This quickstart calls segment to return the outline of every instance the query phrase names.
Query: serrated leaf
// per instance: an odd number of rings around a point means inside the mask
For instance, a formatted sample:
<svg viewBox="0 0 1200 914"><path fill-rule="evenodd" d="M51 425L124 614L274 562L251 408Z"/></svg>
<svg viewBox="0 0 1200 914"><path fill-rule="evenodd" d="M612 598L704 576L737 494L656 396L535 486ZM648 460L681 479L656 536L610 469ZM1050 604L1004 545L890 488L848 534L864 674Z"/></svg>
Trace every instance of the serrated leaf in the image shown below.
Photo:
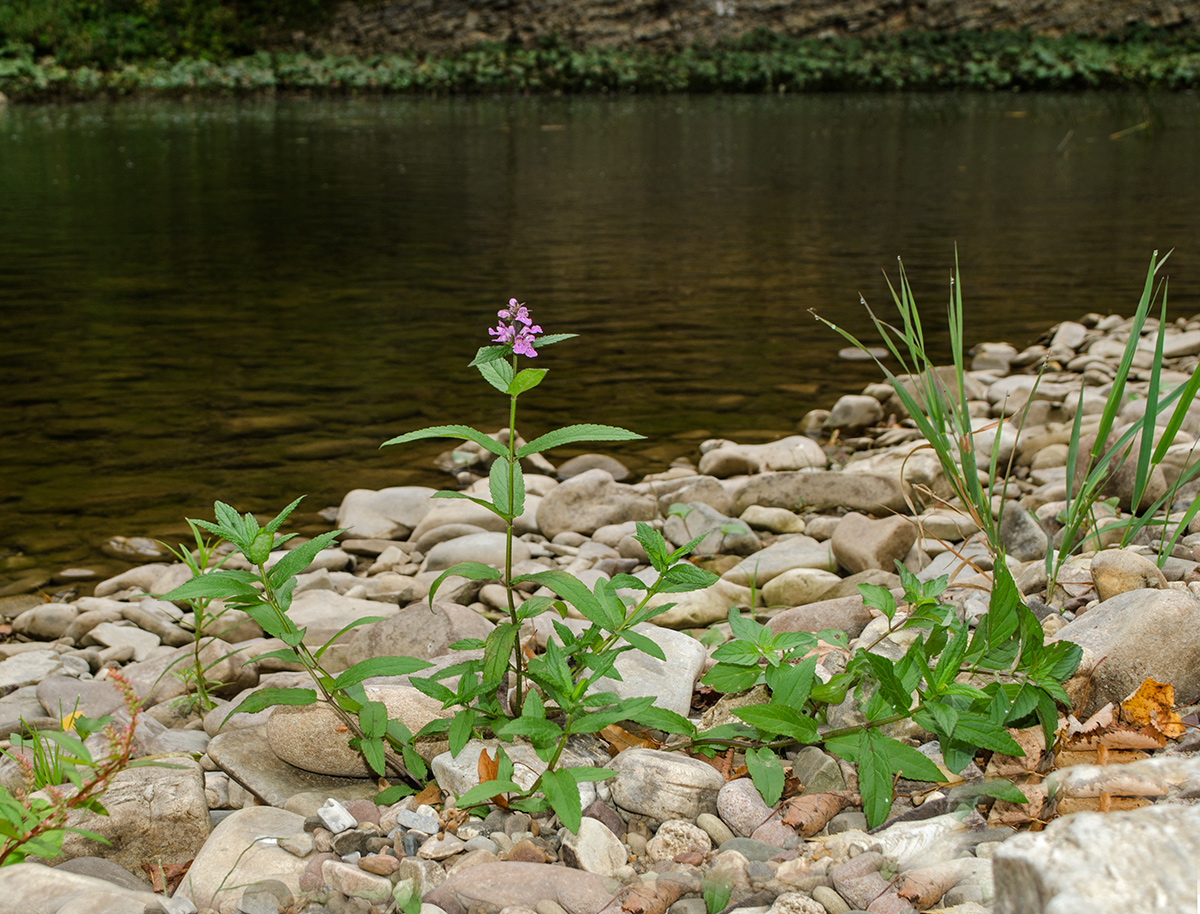
<svg viewBox="0 0 1200 914"><path fill-rule="evenodd" d="M568 771L547 771L542 774L540 785L542 792L564 826L573 833L578 834L582 816L581 801L577 783Z"/></svg>
<svg viewBox="0 0 1200 914"><path fill-rule="evenodd" d="M736 607L730 607L728 618L734 638L757 644L759 633L766 627L748 618L744 617Z"/></svg>
<svg viewBox="0 0 1200 914"><path fill-rule="evenodd" d="M945 776L932 760L912 747L879 733L872 743L873 751L877 751L876 746L886 751L890 770L913 780L940 783L945 780Z"/></svg>
<svg viewBox="0 0 1200 914"><path fill-rule="evenodd" d="M629 718L640 724L672 734L693 736L697 731L697 727L681 715L675 712L655 706L651 706L640 711Z"/></svg>
<svg viewBox="0 0 1200 914"><path fill-rule="evenodd" d="M489 384L502 393L509 393L509 389L514 377L512 365L506 360L497 358L485 362L476 366L480 374Z"/></svg>
<svg viewBox="0 0 1200 914"><path fill-rule="evenodd" d="M522 446L517 452L517 457L522 458L567 444L583 442L639 440L645 437L618 427L592 424L577 424L549 432Z"/></svg>
<svg viewBox="0 0 1200 914"><path fill-rule="evenodd" d="M428 602L432 605L436 592L448 577L453 576L465 577L470 580L496 580L503 577L502 572L492 566L476 562L463 562L458 563L443 571L435 580L431 586L428 598Z"/></svg>
<svg viewBox="0 0 1200 914"><path fill-rule="evenodd" d="M490 345L479 348L473 360L469 363L468 367L475 367L495 360L504 358L511 354L511 347L502 345Z"/></svg>
<svg viewBox="0 0 1200 914"><path fill-rule="evenodd" d="M488 634L484 646L484 661L483 680L489 682L500 682L508 668L508 664L511 659L518 632L518 626L510 621L498 625Z"/></svg>
<svg viewBox="0 0 1200 914"><path fill-rule="evenodd" d="M386 656L384 657L372 657L355 664L338 675L333 681L332 688L338 690L360 683L369 678L377 676L401 676L432 667L431 663L416 658L404 656Z"/></svg>
<svg viewBox="0 0 1200 914"><path fill-rule="evenodd" d="M700 680L702 684L726 694L738 692L751 688L758 680L763 671L757 666L746 666L729 663L717 663Z"/></svg>
<svg viewBox="0 0 1200 914"><path fill-rule="evenodd" d="M524 736L537 746L555 742L562 735L562 728L552 721L542 718L517 717L493 729L498 738L507 740L517 736Z"/></svg>
<svg viewBox="0 0 1200 914"><path fill-rule="evenodd" d="M569 339L576 338L579 334L569 333L559 333L557 334L546 334L534 340L532 344L535 350Z"/></svg>
<svg viewBox="0 0 1200 914"><path fill-rule="evenodd" d="M195 577L163 595L162 599L169 601L186 601L200 599L227 599L231 597L240 597L255 599L260 597L259 593L251 584L259 580L256 575L247 571L223 569Z"/></svg>
<svg viewBox="0 0 1200 914"><path fill-rule="evenodd" d="M774 806L781 797L785 780L785 775L779 759L771 749L763 747L759 749L748 749L745 754L746 763L752 781L767 806Z"/></svg>
<svg viewBox="0 0 1200 914"><path fill-rule="evenodd" d="M557 570L521 575L513 581L514 585L525 581L533 581L549 588L575 607L585 618L597 625L603 625L607 614L587 586L570 574Z"/></svg>
<svg viewBox="0 0 1200 914"><path fill-rule="evenodd" d="M488 801L501 793L523 793L522 787L510 780L488 780L473 787L458 797L456 805L462 810Z"/></svg>
<svg viewBox="0 0 1200 914"><path fill-rule="evenodd" d="M430 427L401 435L384 442L380 447L406 443L413 441L430 438L459 438L473 441L490 452L499 456L506 454L506 447L487 435L471 427L462 425L446 425Z"/></svg>
<svg viewBox="0 0 1200 914"><path fill-rule="evenodd" d="M489 488L494 504L507 520L517 517L524 511L525 493L523 473L518 462L510 463L507 457L498 457L493 463L489 473Z"/></svg>
<svg viewBox="0 0 1200 914"><path fill-rule="evenodd" d="M813 682L817 658L813 656L794 665L784 664L768 668L765 674L766 682L772 693L772 703L795 709L801 708L808 699Z"/></svg>
<svg viewBox="0 0 1200 914"><path fill-rule="evenodd" d="M457 755L471 738L475 721L475 713L468 709L464 709L455 715L451 722L448 733L449 746L452 756Z"/></svg>
<svg viewBox="0 0 1200 914"><path fill-rule="evenodd" d="M626 629L620 632L621 636L636 648L647 655L664 662L666 661L665 655L661 647L654 641L650 638L640 633Z"/></svg>
<svg viewBox="0 0 1200 914"><path fill-rule="evenodd" d="M252 693L227 714L221 723L223 724L235 713L253 714L274 706L305 706L317 702L317 693L312 689L290 688L265 688Z"/></svg>
<svg viewBox="0 0 1200 914"><path fill-rule="evenodd" d="M666 543L660 531L643 522L639 521L635 526L635 538L642 546L652 566L660 575L666 571L668 564ZM639 581L642 589L646 589L646 585Z"/></svg>
<svg viewBox="0 0 1200 914"><path fill-rule="evenodd" d="M300 573L311 564L317 554L331 544L342 531L338 530L322 534L286 553L268 572L268 577L273 586L277 586L285 579Z"/></svg>
<svg viewBox="0 0 1200 914"><path fill-rule="evenodd" d="M817 731L817 726L815 721L798 713L793 709L770 704L733 709L733 715L754 727L768 734L785 736L803 743L815 742Z"/></svg>
<svg viewBox="0 0 1200 914"><path fill-rule="evenodd" d="M893 797L893 783L891 767L888 763L888 757L882 744L883 737L878 730L872 729L863 732L863 740L857 763L860 793L863 801L863 811L867 818L869 827L874 828L880 825L885 821L890 810Z"/></svg>
<svg viewBox="0 0 1200 914"><path fill-rule="evenodd" d="M891 622L897 610L895 599L888 589L876 584L860 583L857 588L866 605L878 609Z"/></svg>
<svg viewBox="0 0 1200 914"><path fill-rule="evenodd" d="M719 662L730 663L741 666L753 666L757 664L763 655L757 645L743 640L735 640L727 642L716 649L712 655L713 659Z"/></svg>
<svg viewBox="0 0 1200 914"><path fill-rule="evenodd" d="M519 372L509 385L506 392L511 395L516 396L539 385L547 373L545 369L526 368Z"/></svg>
<svg viewBox="0 0 1200 914"><path fill-rule="evenodd" d="M705 589L712 586L721 579L713 573L685 562L672 565L666 569L662 576L662 582L659 588L659 593L677 593L688 592Z"/></svg>

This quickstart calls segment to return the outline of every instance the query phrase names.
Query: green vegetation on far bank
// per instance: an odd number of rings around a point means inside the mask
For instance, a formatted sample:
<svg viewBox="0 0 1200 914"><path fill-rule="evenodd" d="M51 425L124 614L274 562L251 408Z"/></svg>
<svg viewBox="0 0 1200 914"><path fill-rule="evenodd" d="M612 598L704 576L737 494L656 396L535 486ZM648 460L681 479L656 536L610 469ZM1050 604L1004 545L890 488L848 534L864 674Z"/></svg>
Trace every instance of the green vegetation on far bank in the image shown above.
<svg viewBox="0 0 1200 914"><path fill-rule="evenodd" d="M1125 36L1052 38L1021 32L936 34L910 33L871 39L793 39L765 32L713 47L693 47L667 54L635 49L593 48L578 50L552 39L534 48L493 44L450 55L397 55L356 58L259 51L242 57L189 56L67 66L54 58L36 57L30 44L0 44L0 90L14 100L47 100L147 93L168 95L269 93L276 91L350 93L670 93L940 90L1064 90L1144 88L1182 90L1200 87L1200 36L1138 30Z"/></svg>

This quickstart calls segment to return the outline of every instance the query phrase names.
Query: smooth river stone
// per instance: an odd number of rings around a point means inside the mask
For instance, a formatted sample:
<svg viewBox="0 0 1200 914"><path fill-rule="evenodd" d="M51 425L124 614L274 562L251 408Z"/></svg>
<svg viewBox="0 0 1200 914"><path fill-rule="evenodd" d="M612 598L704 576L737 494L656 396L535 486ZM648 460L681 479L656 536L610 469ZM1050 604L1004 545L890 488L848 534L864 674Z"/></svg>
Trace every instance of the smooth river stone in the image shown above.
<svg viewBox="0 0 1200 914"><path fill-rule="evenodd" d="M695 820L701 813L717 814L717 795L726 781L713 767L703 762L673 753L647 749L629 749L619 754L608 766L617 772L617 777L610 782L614 802L625 810L645 816L656 823L677 819Z"/></svg>

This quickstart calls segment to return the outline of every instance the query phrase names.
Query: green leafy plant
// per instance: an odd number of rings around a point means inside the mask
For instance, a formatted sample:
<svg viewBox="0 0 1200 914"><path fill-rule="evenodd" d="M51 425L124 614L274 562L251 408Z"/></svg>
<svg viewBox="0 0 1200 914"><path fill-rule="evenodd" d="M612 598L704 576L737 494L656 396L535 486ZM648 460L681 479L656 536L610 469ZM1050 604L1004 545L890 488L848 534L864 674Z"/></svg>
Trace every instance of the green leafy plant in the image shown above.
<svg viewBox="0 0 1200 914"><path fill-rule="evenodd" d="M184 601L193 611L192 629L193 633L192 652L185 667L177 670L174 664L163 673L174 673L184 684L188 693L179 700L194 706L202 715L216 706L216 701L212 693L226 683L209 678L210 671L225 659L224 655L206 663L202 656L203 647L211 637L219 637L229 629L216 630L219 620L228 610L229 606L222 606L219 610L211 611L213 598L191 598ZM163 544L172 555L189 569L194 579L221 567L229 556L228 552L223 556L218 555L215 541L202 535L196 521L188 520L195 544L194 552L182 544L175 546Z"/></svg>
<svg viewBox="0 0 1200 914"><path fill-rule="evenodd" d="M67 781L69 767L80 762L87 757L87 751L82 741L112 722L111 716L97 719L87 718L77 711L77 702L75 711L61 717L62 731L34 731L21 719L21 733L13 734L9 744L17 751L17 756L4 750L0 753L22 767L25 762L31 769L34 783L38 789L62 784Z"/></svg>
<svg viewBox="0 0 1200 914"><path fill-rule="evenodd" d="M31 738L14 740L13 745L30 749L31 758L20 752L10 755L22 771L24 786L11 791L0 786L0 866L21 862L30 856L49 859L58 855L67 832L74 832L105 843L106 839L96 833L67 825L70 811L78 809L107 814L99 799L114 776L124 769L139 764L131 761L135 728L140 710L140 700L127 680L117 671L110 678L121 693L129 716L128 722L119 728L110 722L85 720L72 715L75 725L83 724L76 737L64 732L38 732ZM80 737L93 731L93 724L104 728L106 753L96 760Z"/></svg>
<svg viewBox="0 0 1200 914"><path fill-rule="evenodd" d="M1170 393L1160 396L1166 314L1165 283L1144 417L1111 439L1117 415L1126 401L1125 385L1154 299L1154 277L1164 261L1154 252L1125 349L1105 403L1091 448L1084 454L1079 453L1083 414L1083 388L1075 414L1067 462L1067 498L1058 545L1046 551L1048 590L1052 595L1057 575L1065 559L1085 543L1098 543L1100 533L1120 529L1124 545L1147 526L1161 526L1160 563L1200 509L1200 496L1194 499L1181 518L1170 518L1171 504L1180 487L1200 473L1200 462L1191 464L1165 494L1145 506L1141 504L1152 472L1163 461L1200 388L1200 367ZM962 292L957 257L947 312L953 365L941 372L927 351L921 318L902 264L898 289L888 284L903 324L898 328L882 321L867 307L873 322L889 351L905 371L898 375L876 358L898 398L936 455L959 506L980 529L991 552L999 560L1003 547L993 501L1004 501L1004 478L1011 467L999 467L1001 424L997 422L987 462L981 462L977 439L985 440L986 430L974 429L968 407L965 382ZM1096 507L1103 500L1104 486L1121 466L1131 459L1134 471L1132 515L1112 522L1101 522ZM868 355L870 350L849 332L818 316L820 320ZM1157 416L1175 402L1175 409L1165 426L1156 426ZM1041 376L1016 423L1018 436Z"/></svg>
<svg viewBox="0 0 1200 914"><path fill-rule="evenodd" d="M1195 497L1180 517L1171 518L1172 505L1180 488L1200 472L1200 461L1192 463L1163 494L1148 504L1143 503L1153 471L1162 463L1200 389L1200 364L1195 368L1187 381L1161 396L1168 283L1164 279L1159 287L1162 299L1143 417L1114 436L1114 425L1126 398L1126 383L1155 299L1154 277L1170 255L1160 258L1154 251L1130 329L1129 337L1099 420L1092 446L1081 454L1082 388L1068 448L1066 507L1062 517L1063 527L1058 547L1047 553L1046 568L1051 591L1063 562L1083 542L1093 542L1083 534L1090 530L1098 545L1100 533L1121 530L1121 545L1128 545L1142 529L1160 527L1158 560L1161 565L1200 508L1200 494ZM1132 460L1133 482L1129 515L1107 523L1098 522L1095 509L1105 493L1105 482ZM1157 417L1175 402L1175 408L1165 425L1157 425Z"/></svg>
<svg viewBox="0 0 1200 914"><path fill-rule="evenodd" d="M651 604L654 596L708 587L717 577L681 560L703 537L671 551L658 530L639 522L636 535L658 576L650 585L628 574L600 580L591 588L564 571L552 570L514 577L512 559L515 521L525 510L525 487L521 460L552 448L581 442L634 440L642 436L618 427L584 424L555 429L521 445L516 423L518 397L540 385L547 371L519 366L518 356L536 357L538 349L575 336L571 334L546 335L530 320L527 308L514 299L499 314L499 325L489 331L496 343L480 348L471 364L490 385L509 397L507 433L493 437L463 425L436 426L403 434L384 443L384 447L434 437L460 437L477 443L493 456L488 482L490 500L455 491L438 492L435 497L467 499L495 514L504 522L507 545L503 569L467 561L443 571L430 588L430 605L448 576L501 583L507 595L507 617L484 640L467 639L451 647L482 651L482 657L452 665L429 678L411 680L418 689L458 711L452 719L431 721L418 735L446 734L456 755L474 734L491 734L503 741L526 739L547 767L527 790L513 781L511 759L498 750L496 775L457 798L461 809L504 795L510 807L536 812L551 807L565 826L576 832L581 818L578 783L612 777L606 768L558 767L571 735L596 732L617 721L657 719L652 697L621 699L614 693L592 691L602 678L620 678L614 666L620 654L633 648L665 660L661 647L634 627L666 611L674 604ZM590 624L580 633L555 620L554 635L541 655L526 656L520 635L523 624L552 609L565 619L569 604ZM537 583L557 596L519 597L518 585ZM439 681L453 676L459 678L455 690Z"/></svg>
<svg viewBox="0 0 1200 914"><path fill-rule="evenodd" d="M271 636L284 641L285 648L262 655L300 664L313 681L315 688L266 688L253 693L228 714L257 712L276 705L305 706L320 702L331 710L352 735L350 745L361 752L373 771L382 777L389 772L411 783L426 776L425 763L412 747L412 734L401 720L389 720L384 703L368 699L362 683L372 676L403 675L429 667L429 663L409 657L383 657L366 659L335 676L324 670L320 660L329 646L350 629L377 621L380 617L358 617L315 651L303 642L307 630L296 626L288 615L297 576L343 531L329 531L287 551L272 555L295 534L280 536L277 531L302 499L296 499L264 527L249 513L242 515L221 501L214 504L216 523L198 519L189 522L233 545L255 570L219 568L193 578L166 594L164 599L186 601L222 599L228 607L243 610ZM403 782L389 788L383 801L393 801L412 789Z"/></svg>
<svg viewBox="0 0 1200 914"><path fill-rule="evenodd" d="M944 781L944 775L929 758L886 732L888 726L910 719L937 736L948 770L960 773L980 749L1021 756L1022 751L1006 729L1040 724L1050 742L1057 724L1056 702L1070 703L1061 683L1076 670L1081 656L1079 647L1067 641L1045 645L1041 625L1022 601L1007 567L998 562L989 609L973 633L951 606L937 599L948 583L945 577L924 584L897 562L904 590L904 611L890 591L877 585L859 584L864 601L884 614L888 626L870 643L857 645L844 671L822 682L816 675L818 640L845 647L844 632L776 633L731 609L729 618L734 638L713 652L717 662L701 681L720 692L738 692L765 683L769 701L732 711L744 724L729 724L701 733L690 721L673 731L684 735L694 747L713 749L731 746L743 747L752 779L768 804L778 802L784 781L782 766L774 751L795 744L822 744L826 750L857 764L863 808L872 827L883 822L891 805L896 774L922 781ZM901 657L894 660L874 650L889 636L908 629L919 630ZM829 708L850 696L862 721L835 728L828 724Z"/></svg>

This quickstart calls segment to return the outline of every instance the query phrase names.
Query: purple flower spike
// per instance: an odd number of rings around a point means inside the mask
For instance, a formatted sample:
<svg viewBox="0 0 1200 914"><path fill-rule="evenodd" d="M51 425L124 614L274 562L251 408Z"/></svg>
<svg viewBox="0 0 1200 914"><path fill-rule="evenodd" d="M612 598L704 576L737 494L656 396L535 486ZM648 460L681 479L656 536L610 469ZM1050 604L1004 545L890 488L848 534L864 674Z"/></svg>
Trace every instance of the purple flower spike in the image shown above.
<svg viewBox="0 0 1200 914"><path fill-rule="evenodd" d="M515 354L536 357L537 353L533 346L536 336L542 333L542 328L532 323L527 307L513 298L508 302L508 308L496 312L499 319L497 326L488 330L489 335L499 344L511 344Z"/></svg>

